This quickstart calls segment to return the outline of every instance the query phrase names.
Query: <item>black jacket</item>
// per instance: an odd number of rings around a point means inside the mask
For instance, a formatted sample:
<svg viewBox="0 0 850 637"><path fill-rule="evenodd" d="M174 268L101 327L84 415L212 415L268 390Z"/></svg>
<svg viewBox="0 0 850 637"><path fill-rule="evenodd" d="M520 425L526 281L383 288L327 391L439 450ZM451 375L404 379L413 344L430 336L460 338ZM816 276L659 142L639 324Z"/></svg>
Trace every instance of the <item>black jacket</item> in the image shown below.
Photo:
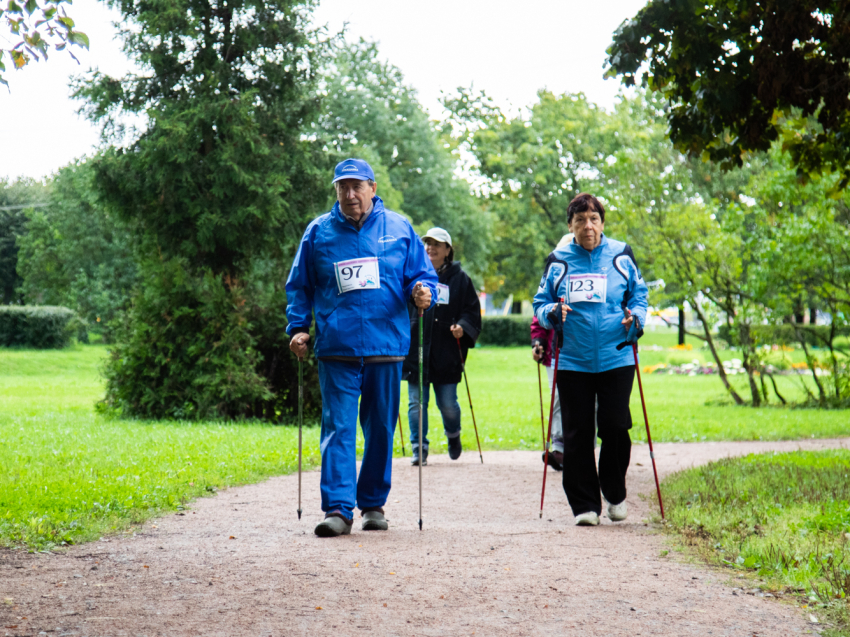
<svg viewBox="0 0 850 637"><path fill-rule="evenodd" d="M449 286L449 303L438 304L425 312L423 319L423 333L424 383L455 384L462 380L462 366L457 341L451 334L450 327L456 323L464 329L464 336L459 340L465 361L468 349L474 347L482 326L479 298L469 277L462 269L459 262L454 262L438 274L440 283ZM411 337L410 351L403 364L403 379L418 383L418 309L409 303Z"/></svg>

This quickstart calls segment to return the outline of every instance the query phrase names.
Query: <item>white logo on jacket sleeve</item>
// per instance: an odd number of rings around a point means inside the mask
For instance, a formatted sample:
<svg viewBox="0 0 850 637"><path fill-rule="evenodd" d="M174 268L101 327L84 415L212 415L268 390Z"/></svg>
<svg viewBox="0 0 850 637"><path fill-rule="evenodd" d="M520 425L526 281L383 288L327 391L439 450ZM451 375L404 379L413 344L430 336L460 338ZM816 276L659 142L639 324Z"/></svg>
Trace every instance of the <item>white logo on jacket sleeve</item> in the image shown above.
<svg viewBox="0 0 850 637"><path fill-rule="evenodd" d="M553 263L544 273L539 286L538 291L539 292L545 291L547 280L552 279L554 283L564 273L564 266L560 263Z"/></svg>
<svg viewBox="0 0 850 637"><path fill-rule="evenodd" d="M643 282L643 278L641 273L634 261L629 256L624 254L615 258L614 263L615 267L624 277L628 279L628 274L630 270L634 270L637 282Z"/></svg>

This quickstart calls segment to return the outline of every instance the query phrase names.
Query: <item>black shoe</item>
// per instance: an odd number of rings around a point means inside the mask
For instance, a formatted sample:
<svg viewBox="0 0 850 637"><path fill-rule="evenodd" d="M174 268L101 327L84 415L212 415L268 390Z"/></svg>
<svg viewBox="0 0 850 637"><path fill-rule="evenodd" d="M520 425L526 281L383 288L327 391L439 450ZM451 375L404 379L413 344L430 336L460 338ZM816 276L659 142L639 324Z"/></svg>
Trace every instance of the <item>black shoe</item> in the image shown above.
<svg viewBox="0 0 850 637"><path fill-rule="evenodd" d="M559 451L555 450L551 450L548 455L548 465L552 468L557 471L563 471L563 453ZM546 454L545 451L542 455L542 460L546 463Z"/></svg>
<svg viewBox="0 0 850 637"><path fill-rule="evenodd" d="M455 437L448 439L448 447L450 459L457 460L460 456L462 452L462 447L460 435Z"/></svg>
<svg viewBox="0 0 850 637"><path fill-rule="evenodd" d="M419 455L418 450L414 450L412 455L411 466L419 466ZM427 451L423 454L422 462L422 466L427 466L427 458L428 454Z"/></svg>

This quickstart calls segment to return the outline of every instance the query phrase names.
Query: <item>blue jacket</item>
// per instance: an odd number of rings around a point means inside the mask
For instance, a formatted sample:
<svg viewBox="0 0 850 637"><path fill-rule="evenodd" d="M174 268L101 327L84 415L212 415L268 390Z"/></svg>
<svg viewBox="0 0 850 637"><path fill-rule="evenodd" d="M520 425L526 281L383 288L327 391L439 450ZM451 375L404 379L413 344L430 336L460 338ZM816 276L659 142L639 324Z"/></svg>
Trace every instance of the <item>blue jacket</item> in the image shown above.
<svg viewBox="0 0 850 637"><path fill-rule="evenodd" d="M630 246L622 242L609 239L602 234L601 244L592 251L588 251L575 241L551 253L533 303L535 315L543 328L549 329L553 327L547 316L562 296L571 309L564 324L564 342L558 361L559 369L596 373L635 364L631 346L617 351L616 346L624 341L627 333L621 323L624 317L623 309L627 308L645 324L647 305L647 288L638 268ZM608 289L603 303L584 300L591 297L599 290L601 279L581 282L581 275L605 275ZM581 291L581 283L595 289L587 294ZM574 290L573 302L569 302L569 290L571 280Z"/></svg>
<svg viewBox="0 0 850 637"><path fill-rule="evenodd" d="M431 288L433 306L437 298L436 286L438 279L422 242L406 219L400 215L384 208L382 200L374 196L372 210L359 231L343 216L337 202L332 210L314 220L305 231L286 284L287 300L288 335L309 330L314 313L316 320L316 337L314 347L316 356L348 356L355 357L384 356L405 357L409 351L410 333L407 303L415 284L420 281ZM380 287L339 293L334 263L365 257L378 257Z"/></svg>

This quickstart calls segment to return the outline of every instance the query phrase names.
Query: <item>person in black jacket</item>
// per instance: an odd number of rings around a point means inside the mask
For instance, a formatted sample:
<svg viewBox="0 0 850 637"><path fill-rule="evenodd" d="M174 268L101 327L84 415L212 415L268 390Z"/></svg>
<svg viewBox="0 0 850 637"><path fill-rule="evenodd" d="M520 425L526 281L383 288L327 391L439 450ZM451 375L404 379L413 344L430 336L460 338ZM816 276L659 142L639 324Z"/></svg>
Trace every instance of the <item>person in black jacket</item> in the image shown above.
<svg viewBox="0 0 850 637"><path fill-rule="evenodd" d="M433 385L437 406L441 413L448 442L450 459L456 460L461 454L461 413L457 397L457 385L461 380L463 371L461 354L465 363L468 349L474 347L482 326L479 298L469 277L462 269L459 262L454 262L451 238L448 232L441 228L431 228L423 238L428 255L438 275L438 303L424 313L423 322L423 434L424 440L421 446L422 464L427 464L428 446L428 418L429 386ZM402 378L408 381L410 439L413 451L412 465L418 465L420 453L418 422L419 413L418 310L409 303L411 335L410 351L403 365Z"/></svg>

